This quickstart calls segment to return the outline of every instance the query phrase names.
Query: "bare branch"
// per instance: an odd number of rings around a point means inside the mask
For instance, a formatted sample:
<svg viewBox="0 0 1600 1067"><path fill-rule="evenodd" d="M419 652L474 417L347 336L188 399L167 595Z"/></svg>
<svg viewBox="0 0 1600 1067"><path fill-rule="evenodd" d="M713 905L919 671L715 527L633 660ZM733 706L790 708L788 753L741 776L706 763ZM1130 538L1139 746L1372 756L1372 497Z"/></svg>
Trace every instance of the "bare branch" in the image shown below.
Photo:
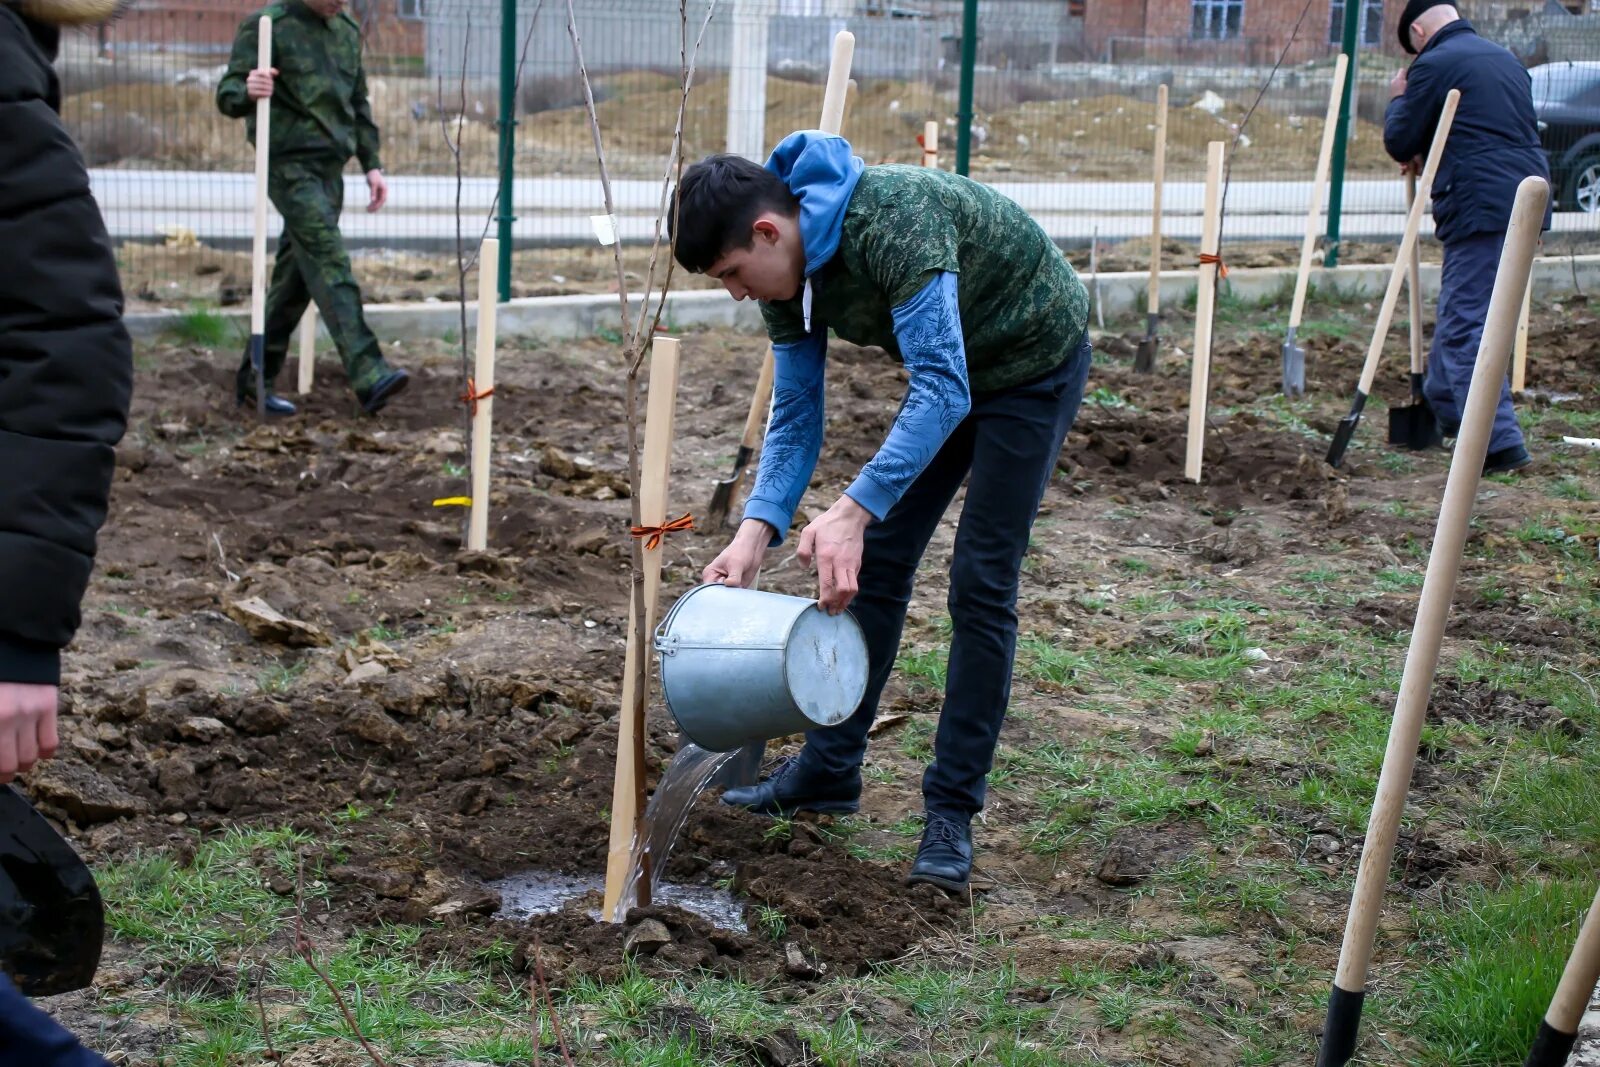
<svg viewBox="0 0 1600 1067"><path fill-rule="evenodd" d="M312 944L304 932L303 907L304 860L303 854L298 858L295 900L295 925L294 934L296 951L312 970L331 995L344 1018L349 1029L375 1067L388 1067L387 1063L370 1045L344 999L326 971L316 960Z"/></svg>
<svg viewBox="0 0 1600 1067"><path fill-rule="evenodd" d="M615 208L611 182L603 144L603 140L591 83L584 58L572 0L567 0L568 30L574 49L593 141L597 157L605 211L608 218L615 220ZM612 243L617 277L620 310L620 330L628 337L628 297L620 234ZM631 351L626 354L631 363L633 356Z"/></svg>
<svg viewBox="0 0 1600 1067"><path fill-rule="evenodd" d="M264 983L265 967L263 963L257 965L255 979L255 998L258 1009L262 1033L266 1051L265 1058L274 1063L281 1062L283 1057L275 1048L265 1010L262 989Z"/></svg>
<svg viewBox="0 0 1600 1067"><path fill-rule="evenodd" d="M574 1062L570 1053L550 991L544 977L542 962L542 945L537 931L534 936L534 956L535 978L546 1007L564 1064L568 1067L573 1067Z"/></svg>

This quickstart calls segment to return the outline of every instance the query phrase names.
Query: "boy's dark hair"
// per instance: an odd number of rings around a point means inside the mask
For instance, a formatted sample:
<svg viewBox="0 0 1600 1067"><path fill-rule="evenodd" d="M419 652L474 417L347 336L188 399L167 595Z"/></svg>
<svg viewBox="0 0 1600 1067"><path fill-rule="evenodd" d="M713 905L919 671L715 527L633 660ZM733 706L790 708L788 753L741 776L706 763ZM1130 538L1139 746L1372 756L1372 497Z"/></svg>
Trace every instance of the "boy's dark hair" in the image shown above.
<svg viewBox="0 0 1600 1067"><path fill-rule="evenodd" d="M736 248L749 248L753 242L752 226L761 213L771 211L792 217L798 213L798 202L780 177L738 154L716 154L695 163L684 172L678 190L679 202L676 212L669 208L669 235L676 225L675 257L682 268L692 273L704 273L722 256Z"/></svg>

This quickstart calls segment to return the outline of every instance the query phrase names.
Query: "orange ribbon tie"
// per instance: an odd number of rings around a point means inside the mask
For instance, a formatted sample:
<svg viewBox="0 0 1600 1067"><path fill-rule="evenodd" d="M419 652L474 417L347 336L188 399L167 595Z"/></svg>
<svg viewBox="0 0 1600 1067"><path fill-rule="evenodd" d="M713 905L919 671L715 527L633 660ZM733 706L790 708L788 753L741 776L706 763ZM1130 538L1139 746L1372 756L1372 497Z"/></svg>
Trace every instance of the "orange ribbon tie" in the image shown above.
<svg viewBox="0 0 1600 1067"><path fill-rule="evenodd" d="M665 535L682 531L695 529L691 513L686 513L678 518L658 526L646 525L630 526L630 532L633 537L646 539L644 547L648 552L659 547Z"/></svg>
<svg viewBox="0 0 1600 1067"><path fill-rule="evenodd" d="M480 392L477 388L474 380L470 376L467 381L467 392L460 397L469 407L471 415L475 416L478 411L478 401L493 396L495 390L493 386Z"/></svg>
<svg viewBox="0 0 1600 1067"><path fill-rule="evenodd" d="M1225 279L1228 275L1228 269L1219 253L1215 254L1201 253L1199 256L1199 262L1203 265L1214 264L1218 266L1218 276Z"/></svg>

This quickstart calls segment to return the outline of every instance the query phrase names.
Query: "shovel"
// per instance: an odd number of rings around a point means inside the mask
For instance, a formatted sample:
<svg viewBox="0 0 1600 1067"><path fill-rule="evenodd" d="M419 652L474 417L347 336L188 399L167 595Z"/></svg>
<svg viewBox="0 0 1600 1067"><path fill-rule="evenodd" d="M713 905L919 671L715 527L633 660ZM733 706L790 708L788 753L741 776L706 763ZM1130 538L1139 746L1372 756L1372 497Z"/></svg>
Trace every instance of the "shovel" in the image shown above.
<svg viewBox="0 0 1600 1067"><path fill-rule="evenodd" d="M1422 209L1430 191L1460 98L1460 91L1452 89L1447 96L1410 210L1395 262L1352 402L1351 410L1338 424L1326 458L1330 466L1339 467L1358 425L1376 373L1378 362L1397 302L1400 287L1420 229Z"/></svg>
<svg viewBox="0 0 1600 1067"><path fill-rule="evenodd" d="M28 996L52 995L87 987L92 982L100 957L104 931L102 902L91 872L71 847L18 791L9 786L0 786L0 966Z"/></svg>
<svg viewBox="0 0 1600 1067"><path fill-rule="evenodd" d="M1443 439L1436 418L1423 396L1424 361L1422 343L1422 303L1420 285L1420 248L1414 244L1411 251L1408 279L1410 314L1410 376L1411 404L1404 406L1390 406L1388 443L1418 451L1439 445ZM1408 173L1406 177L1408 208L1416 202L1416 177Z"/></svg>
<svg viewBox="0 0 1600 1067"><path fill-rule="evenodd" d="M1134 365L1135 372L1146 374L1154 373L1159 341L1157 333L1159 321L1162 224L1162 199L1165 164L1168 100L1169 91L1167 85L1158 86L1153 182L1151 256L1150 276L1147 291L1147 334L1138 343Z"/></svg>
<svg viewBox="0 0 1600 1067"><path fill-rule="evenodd" d="M713 496L707 510L709 529L721 529L727 522L737 489L760 441L771 397L774 371L774 354L770 345L762 362L755 390L752 396L746 423L730 476L715 483Z"/></svg>
<svg viewBox="0 0 1600 1067"><path fill-rule="evenodd" d="M1333 74L1332 89L1312 187L1310 203L1288 326L1282 349L1282 391L1285 396L1301 396L1305 390L1305 350L1294 341L1306 300L1310 270L1321 213L1323 188L1327 180L1348 64L1348 56L1341 53L1337 58Z"/></svg>

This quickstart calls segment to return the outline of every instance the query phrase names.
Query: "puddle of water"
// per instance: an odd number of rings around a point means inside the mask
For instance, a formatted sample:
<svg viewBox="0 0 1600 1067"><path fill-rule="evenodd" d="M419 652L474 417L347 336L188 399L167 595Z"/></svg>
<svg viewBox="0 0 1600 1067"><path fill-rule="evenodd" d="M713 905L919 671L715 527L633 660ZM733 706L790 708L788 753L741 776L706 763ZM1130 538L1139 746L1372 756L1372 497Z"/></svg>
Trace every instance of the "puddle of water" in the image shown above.
<svg viewBox="0 0 1600 1067"><path fill-rule="evenodd" d="M496 918L518 920L557 912L569 902L590 892L603 893L603 879L599 877L584 877L534 870L522 872L485 884L501 894L502 904ZM708 886L664 884L656 887L654 901L658 904L676 907L701 917L718 928L746 932L743 903L727 891ZM599 921L600 909L589 910L590 916Z"/></svg>

